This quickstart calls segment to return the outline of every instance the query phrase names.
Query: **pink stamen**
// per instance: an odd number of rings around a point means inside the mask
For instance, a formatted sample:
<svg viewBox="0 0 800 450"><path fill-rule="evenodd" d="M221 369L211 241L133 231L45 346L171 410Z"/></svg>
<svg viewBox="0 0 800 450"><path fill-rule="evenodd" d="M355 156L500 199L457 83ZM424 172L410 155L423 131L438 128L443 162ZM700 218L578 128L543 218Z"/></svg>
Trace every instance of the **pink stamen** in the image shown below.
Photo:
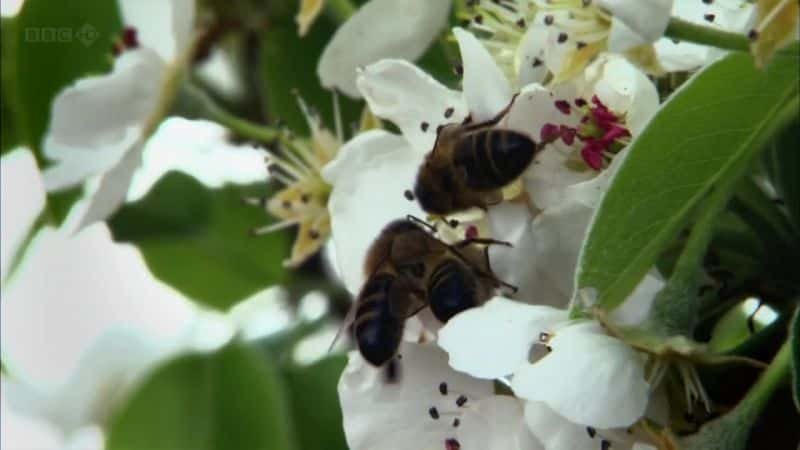
<svg viewBox="0 0 800 450"><path fill-rule="evenodd" d="M554 103L555 107L561 112L566 115L569 115L571 111L571 105L565 100L556 100Z"/></svg>
<svg viewBox="0 0 800 450"><path fill-rule="evenodd" d="M603 156L602 149L599 144L596 140L590 140L587 144L581 151L581 155L583 159L587 164L591 168L598 171L602 169Z"/></svg>
<svg viewBox="0 0 800 450"><path fill-rule="evenodd" d="M469 225L465 231L465 238L468 239L474 239L478 238L479 234L479 232L476 226L474 225Z"/></svg>
<svg viewBox="0 0 800 450"><path fill-rule="evenodd" d="M581 98L577 98L574 102L577 107L581 108L587 105L587 101L585 99Z"/></svg>
<svg viewBox="0 0 800 450"><path fill-rule="evenodd" d="M567 145L573 145L574 141L577 134L577 129L564 125L560 125L560 135L563 142Z"/></svg>
<svg viewBox="0 0 800 450"><path fill-rule="evenodd" d="M554 141L560 137L561 133L558 126L552 123L547 123L543 125L540 131L540 137L543 142L549 143Z"/></svg>

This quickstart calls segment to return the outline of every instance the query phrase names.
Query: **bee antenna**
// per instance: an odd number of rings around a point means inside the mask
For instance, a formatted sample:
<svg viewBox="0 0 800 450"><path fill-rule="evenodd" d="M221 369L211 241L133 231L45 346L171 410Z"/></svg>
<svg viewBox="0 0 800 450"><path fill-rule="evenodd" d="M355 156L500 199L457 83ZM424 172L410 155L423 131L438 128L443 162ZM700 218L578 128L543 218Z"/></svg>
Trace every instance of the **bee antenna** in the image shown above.
<svg viewBox="0 0 800 450"><path fill-rule="evenodd" d="M436 227L425 221L413 215L409 214L406 217L408 221L414 222L425 227L433 233L436 233L437 231Z"/></svg>

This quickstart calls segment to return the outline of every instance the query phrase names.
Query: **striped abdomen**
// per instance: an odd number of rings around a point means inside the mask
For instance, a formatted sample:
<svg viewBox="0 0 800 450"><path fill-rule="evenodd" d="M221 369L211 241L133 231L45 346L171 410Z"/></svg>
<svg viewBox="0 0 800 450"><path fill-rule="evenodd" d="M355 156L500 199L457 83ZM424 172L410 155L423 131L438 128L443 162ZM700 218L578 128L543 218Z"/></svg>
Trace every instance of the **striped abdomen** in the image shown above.
<svg viewBox="0 0 800 450"><path fill-rule="evenodd" d="M428 289L428 300L431 310L436 318L444 323L458 313L470 308L477 306L476 281L472 272L457 260L447 260L436 268L429 280Z"/></svg>
<svg viewBox="0 0 800 450"><path fill-rule="evenodd" d="M536 151L536 143L525 134L509 130L499 129L490 129L475 132L463 137L456 145L454 152L454 161L456 165L464 167L466 172L466 184L468 188L478 191L486 191L498 189L503 187L521 175L534 158Z"/></svg>
<svg viewBox="0 0 800 450"><path fill-rule="evenodd" d="M391 299L397 289L397 280L395 276L390 274L380 274L370 278L364 286L359 296L354 325L354 332L359 349L362 355L367 361L376 366L380 366L393 357L397 350L401 341L404 324L404 319L391 310Z"/></svg>

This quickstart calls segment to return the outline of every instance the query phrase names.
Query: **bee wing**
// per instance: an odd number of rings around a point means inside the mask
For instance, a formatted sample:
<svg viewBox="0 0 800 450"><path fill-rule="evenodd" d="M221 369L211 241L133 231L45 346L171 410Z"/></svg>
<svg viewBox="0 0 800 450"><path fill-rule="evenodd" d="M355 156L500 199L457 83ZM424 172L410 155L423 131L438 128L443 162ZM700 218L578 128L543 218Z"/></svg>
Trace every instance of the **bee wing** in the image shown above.
<svg viewBox="0 0 800 450"><path fill-rule="evenodd" d="M335 345L341 337L343 331L347 328L353 323L357 309L358 302L354 301L351 305L338 330L336 334L327 351L327 353L330 353Z"/></svg>

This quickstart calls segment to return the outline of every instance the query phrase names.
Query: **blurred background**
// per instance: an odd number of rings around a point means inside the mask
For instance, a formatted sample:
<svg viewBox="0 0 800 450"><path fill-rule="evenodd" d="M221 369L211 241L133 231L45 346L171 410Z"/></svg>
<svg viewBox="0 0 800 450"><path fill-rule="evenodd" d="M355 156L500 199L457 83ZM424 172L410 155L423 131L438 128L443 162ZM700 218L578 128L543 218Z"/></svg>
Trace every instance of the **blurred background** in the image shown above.
<svg viewBox="0 0 800 450"><path fill-rule="evenodd" d="M346 362L346 338L329 353L328 349L351 302L322 251L296 269L284 268L295 235L292 227L256 237L249 231L275 222L263 209L246 203L242 198L270 196L282 186L267 174L263 150L212 122L171 117L160 123L144 149L142 165L135 173L124 204L106 221L74 234L66 227L98 182L46 194L40 172L50 164L41 150L58 92L86 76L108 73L125 30L116 0L2 0L2 274L2 449L269 449L324 450L346 449L335 385ZM280 124L296 135L309 135L307 123L297 104L295 92L319 112L323 123L333 126L333 98L317 79L317 62L338 24L362 2L331 1L301 38L296 17L301 4L292 0L202 0L197 3L196 22L205 30L187 76L217 105L236 116L259 124ZM437 41L422 59L422 65L443 80L455 80L446 53L449 44ZM339 98L345 128L358 121L363 105L343 96Z"/></svg>

